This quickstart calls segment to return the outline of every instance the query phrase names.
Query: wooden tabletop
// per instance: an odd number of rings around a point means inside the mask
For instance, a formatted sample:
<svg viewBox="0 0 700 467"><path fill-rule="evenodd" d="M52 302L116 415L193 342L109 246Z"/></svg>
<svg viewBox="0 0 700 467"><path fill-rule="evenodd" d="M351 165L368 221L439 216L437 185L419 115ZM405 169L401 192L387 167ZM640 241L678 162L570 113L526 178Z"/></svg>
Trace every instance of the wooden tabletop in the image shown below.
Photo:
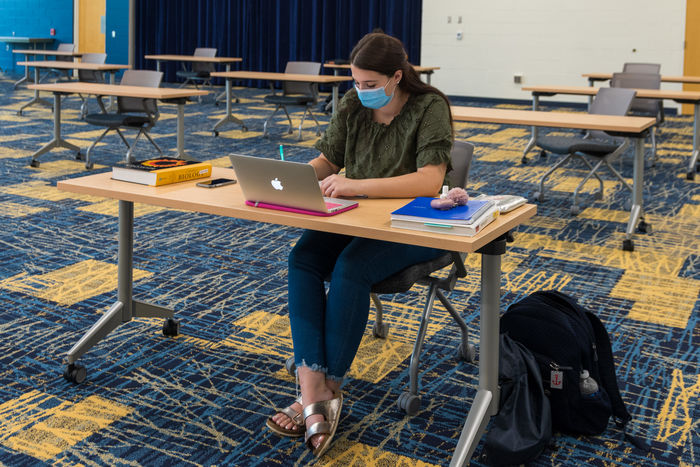
<svg viewBox="0 0 700 467"><path fill-rule="evenodd" d="M56 50L34 49L15 49L11 51L16 54L33 55L46 55L68 57L79 57L83 55L83 52L60 51Z"/></svg>
<svg viewBox="0 0 700 467"><path fill-rule="evenodd" d="M243 58L237 57L205 57L189 55L178 55L167 54L163 55L145 55L144 58L151 60L175 61L203 62L208 63L226 63L241 62Z"/></svg>
<svg viewBox="0 0 700 467"><path fill-rule="evenodd" d="M205 95L209 93L209 91L191 89L189 88L161 88L121 85L114 85L98 83L80 82L73 81L71 82L66 82L39 84L32 84L27 86L28 88L40 91L64 93L71 94L76 93L109 96L115 96L159 99L160 100L175 99Z"/></svg>
<svg viewBox="0 0 700 467"><path fill-rule="evenodd" d="M436 70L440 70L440 67L432 66L426 66L412 65L415 70L419 73L431 73ZM328 62L323 65L325 68L338 69L350 69L350 64L336 64L333 62Z"/></svg>
<svg viewBox="0 0 700 467"><path fill-rule="evenodd" d="M390 213L407 203L409 199L363 199L359 201L359 207L334 216L326 217L307 215L247 206L238 184L212 189L199 188L195 185L199 180L155 187L113 180L108 172L58 182L57 187L61 190L178 209L322 231L465 252L473 252L536 214L536 206L528 204L506 214L500 216L475 237L468 237L394 228L390 227ZM233 169L213 167L212 178L236 178Z"/></svg>
<svg viewBox="0 0 700 467"><path fill-rule="evenodd" d="M453 106L451 108L453 119L459 121L463 121L520 125L579 129L611 131L638 134L655 124L656 120L650 117L600 115L595 114L541 111L502 109L475 107Z"/></svg>
<svg viewBox="0 0 700 467"><path fill-rule="evenodd" d="M700 102L700 91L686 91L647 89L634 89L637 92L636 97L647 98L668 99L695 102ZM523 86L521 89L529 92L547 94L559 94L582 95L589 96L596 95L599 88L588 86Z"/></svg>
<svg viewBox="0 0 700 467"><path fill-rule="evenodd" d="M353 80L348 76L321 75L305 74L279 73L271 72L241 71L232 71L230 72L213 72L209 74L213 77L218 77L232 79L245 79L258 80L281 81L307 82L322 83L337 83Z"/></svg>
<svg viewBox="0 0 700 467"><path fill-rule="evenodd" d="M684 83L700 83L700 76L671 76L661 75L661 82ZM581 76L592 79L603 81L612 79L613 73L586 73Z"/></svg>
<svg viewBox="0 0 700 467"><path fill-rule="evenodd" d="M17 62L17 65L41 68L66 69L74 69L100 71L112 71L124 69L130 69L131 65L111 64L85 63L81 62L60 61L48 60L43 60L41 61L23 61Z"/></svg>

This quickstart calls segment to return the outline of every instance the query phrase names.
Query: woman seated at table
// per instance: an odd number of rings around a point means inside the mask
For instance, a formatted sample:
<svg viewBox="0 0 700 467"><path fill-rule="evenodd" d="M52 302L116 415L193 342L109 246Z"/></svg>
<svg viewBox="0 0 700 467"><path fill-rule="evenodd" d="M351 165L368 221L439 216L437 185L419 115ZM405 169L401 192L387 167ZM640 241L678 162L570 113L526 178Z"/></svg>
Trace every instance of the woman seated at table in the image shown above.
<svg viewBox="0 0 700 467"><path fill-rule="evenodd" d="M405 198L436 195L445 182L453 138L451 115L447 97L435 88L422 82L407 60L407 56L400 41L383 33L372 33L363 37L353 49L350 58L355 87L345 94L324 135L314 146L322 153L310 162L319 177L324 195L334 197L352 197L356 196ZM326 451L336 430L342 405L341 384L356 354L368 320L370 286L413 264L434 259L444 252L436 249L315 231L305 231L290 253L288 285L289 312L298 382L301 388L301 396L288 407L279 411L267 420L267 426L277 434L293 437L305 436L308 447L319 457ZM323 281L330 276L328 295ZM343 167L346 176L337 175Z"/></svg>

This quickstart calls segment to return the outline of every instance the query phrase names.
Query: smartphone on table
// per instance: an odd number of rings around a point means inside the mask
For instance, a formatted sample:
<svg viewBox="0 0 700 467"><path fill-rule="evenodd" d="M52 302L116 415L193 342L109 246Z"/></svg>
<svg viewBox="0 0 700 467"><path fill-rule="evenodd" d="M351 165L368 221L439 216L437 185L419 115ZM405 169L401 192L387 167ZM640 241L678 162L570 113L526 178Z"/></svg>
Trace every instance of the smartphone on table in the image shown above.
<svg viewBox="0 0 700 467"><path fill-rule="evenodd" d="M221 178L213 179L201 182L196 183L196 186L207 188L212 188L224 186L237 183L236 179Z"/></svg>

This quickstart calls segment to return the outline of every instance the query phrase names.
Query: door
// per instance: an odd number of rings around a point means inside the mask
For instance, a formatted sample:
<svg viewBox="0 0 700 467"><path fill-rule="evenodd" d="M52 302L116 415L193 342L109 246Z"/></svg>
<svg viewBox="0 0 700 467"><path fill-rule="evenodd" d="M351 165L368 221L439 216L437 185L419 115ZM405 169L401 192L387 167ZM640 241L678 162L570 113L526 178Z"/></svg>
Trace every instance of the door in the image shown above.
<svg viewBox="0 0 700 467"><path fill-rule="evenodd" d="M105 45L104 20L106 12L106 0L79 0L79 21L78 26L79 32L78 39L79 37L78 51L84 53L105 53Z"/></svg>
<svg viewBox="0 0 700 467"><path fill-rule="evenodd" d="M685 37L684 66L684 75L689 76L700 76L700 0L687 0L686 24ZM700 84L683 84L683 90L689 90L700 91ZM693 104L683 104L682 109L682 114L693 114Z"/></svg>

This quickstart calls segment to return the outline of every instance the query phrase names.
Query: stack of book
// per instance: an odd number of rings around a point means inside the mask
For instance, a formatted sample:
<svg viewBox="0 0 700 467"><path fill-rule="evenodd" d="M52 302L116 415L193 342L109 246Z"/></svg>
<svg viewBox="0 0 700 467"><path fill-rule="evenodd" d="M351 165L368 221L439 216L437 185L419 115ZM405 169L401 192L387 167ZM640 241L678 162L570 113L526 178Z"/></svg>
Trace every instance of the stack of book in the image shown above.
<svg viewBox="0 0 700 467"><path fill-rule="evenodd" d="M418 197L397 210L391 213L391 227L467 236L474 236L497 217L500 212L495 202L491 200L471 200L465 205L456 207L446 210L439 210L431 207L430 202L435 198L425 197Z"/></svg>
<svg viewBox="0 0 700 467"><path fill-rule="evenodd" d="M211 163L180 159L169 157L161 157L157 158L134 162L112 167L112 179L154 186L158 186L197 179L204 178L211 176L212 171L212 167Z"/></svg>

